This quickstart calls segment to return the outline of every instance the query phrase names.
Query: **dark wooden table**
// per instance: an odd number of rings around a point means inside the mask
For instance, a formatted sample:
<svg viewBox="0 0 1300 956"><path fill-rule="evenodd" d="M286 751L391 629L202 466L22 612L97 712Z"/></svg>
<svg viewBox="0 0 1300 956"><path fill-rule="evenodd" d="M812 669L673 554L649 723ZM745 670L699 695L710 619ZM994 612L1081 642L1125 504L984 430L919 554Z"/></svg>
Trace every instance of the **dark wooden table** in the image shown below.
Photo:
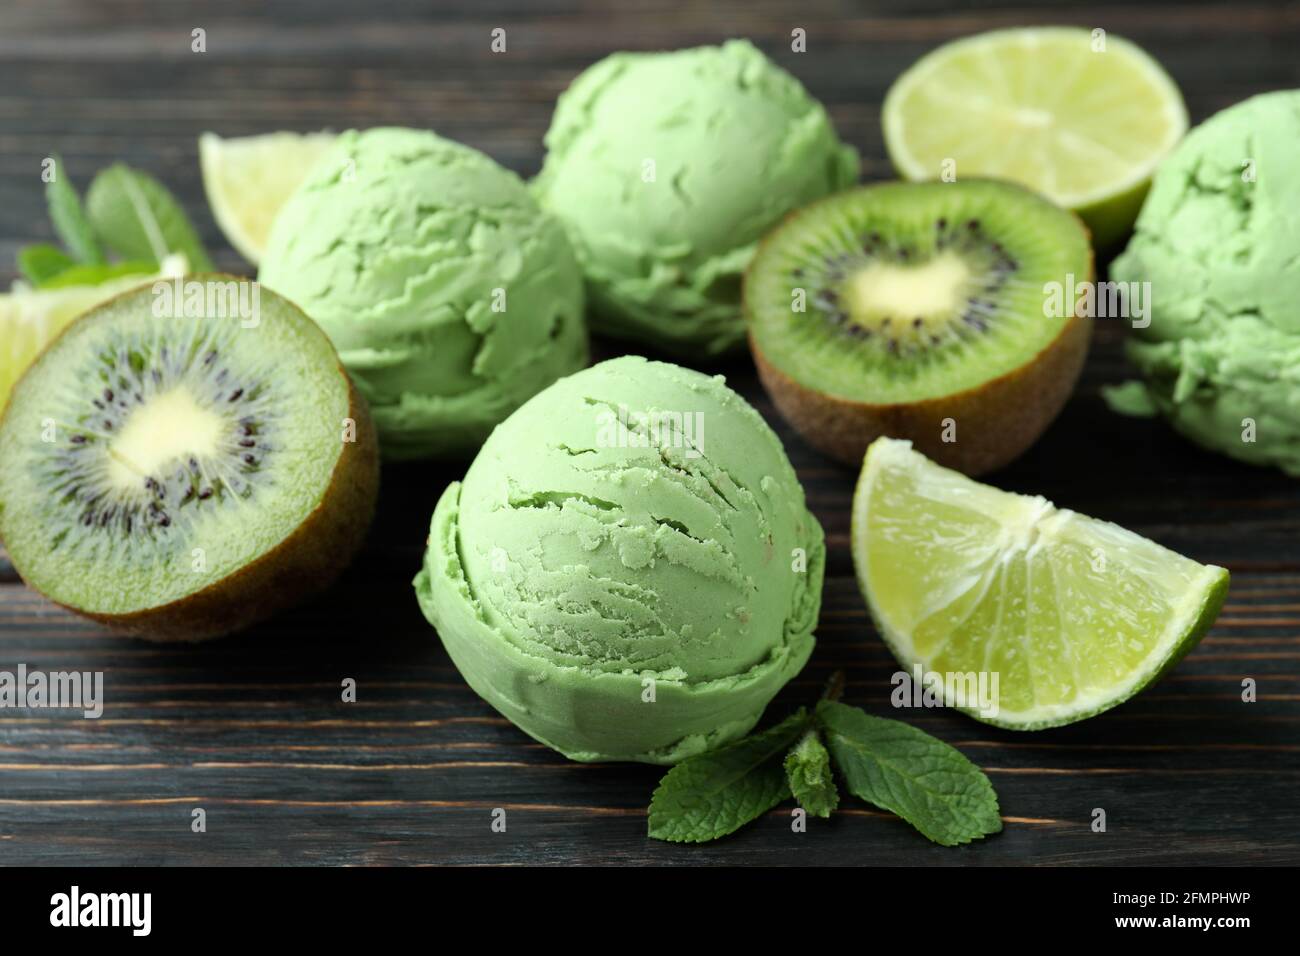
<svg viewBox="0 0 1300 956"><path fill-rule="evenodd" d="M112 636L35 596L0 561L0 668L104 670L107 708L100 721L33 711L0 713L0 863L118 864L647 863L682 864L1300 864L1300 482L1197 450L1159 423L1114 417L1101 402L1098 386L1126 378L1119 326L1102 323L1080 388L1048 435L993 481L1126 526L1234 574L1227 606L1211 634L1164 682L1115 711L1075 726L1031 735L999 731L953 713L925 711L908 719L959 747L991 774L1006 818L1003 834L960 850L932 846L895 819L857 804L794 835L784 806L730 839L697 848L648 841L643 811L660 772L651 767L572 764L520 734L467 689L417 609L411 590L430 510L457 468L414 464L386 469L379 515L367 551L325 599L239 637L195 647L161 648ZM678 47L746 35L799 76L828 106L843 135L863 151L865 179L888 177L879 130L879 102L893 77L937 43L987 27L1057 21L1099 27L1138 40L1168 67L1184 90L1194 122L1255 92L1300 85L1300 5L1253 2L1000 5L983 13L928 0L854 4L845 0L747 0L713 4L648 0L617 14L604 2L489 0L444 5L407 0L178 3L7 0L0 9L0 279L8 281L18 245L50 237L39 180L41 158L58 151L79 184L117 158L157 173L183 198L222 267L248 269L222 242L204 202L196 156L196 135L400 124L431 128L482 149L526 176L536 171L554 98L580 69L614 49ZM776 419L746 359L723 369L779 430L829 538L830 556L818 647L809 666L772 707L776 715L815 695L834 668L848 672L847 700L886 715L893 661L874 632L852 578L847 529L853 474L818 457ZM793 27L808 30L809 53L788 52ZM508 54L490 54L489 31L507 29ZM357 679L359 702L340 703L340 681ZM207 54L189 51L193 28L207 30ZM1258 702L1240 701L1244 677L1258 681ZM493 808L507 809L506 833L489 829ZM191 812L206 810L207 833L191 833ZM1107 810L1107 833L1089 829L1096 807Z"/></svg>

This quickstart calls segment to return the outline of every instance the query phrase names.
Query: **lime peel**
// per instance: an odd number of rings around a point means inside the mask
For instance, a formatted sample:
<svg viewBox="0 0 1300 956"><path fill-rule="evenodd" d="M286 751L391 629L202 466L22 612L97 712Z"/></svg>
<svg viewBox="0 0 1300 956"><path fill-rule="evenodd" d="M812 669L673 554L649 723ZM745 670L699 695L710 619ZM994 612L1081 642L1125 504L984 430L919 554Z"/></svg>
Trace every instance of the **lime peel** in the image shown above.
<svg viewBox="0 0 1300 956"><path fill-rule="evenodd" d="M986 722L1012 729L1029 730L1068 724L1108 710L1152 684L1197 644L1216 618L1226 597L1229 575L1223 568L1199 564L1119 526L1055 507L1044 499L1000 491L934 464L904 442L881 437L868 450L853 502L852 547L859 585L882 637L908 672L996 674L999 699L993 713L952 697L953 683L944 681L945 703Z"/></svg>

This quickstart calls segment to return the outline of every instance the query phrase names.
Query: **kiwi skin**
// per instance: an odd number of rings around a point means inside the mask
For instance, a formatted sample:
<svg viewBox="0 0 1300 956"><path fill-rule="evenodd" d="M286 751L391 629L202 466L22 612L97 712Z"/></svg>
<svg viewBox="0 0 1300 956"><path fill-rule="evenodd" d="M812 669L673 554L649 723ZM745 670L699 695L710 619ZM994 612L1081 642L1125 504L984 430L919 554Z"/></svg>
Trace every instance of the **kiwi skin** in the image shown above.
<svg viewBox="0 0 1300 956"><path fill-rule="evenodd" d="M763 355L751 331L748 337L759 378L781 416L815 449L844 464L860 468L870 442L881 436L910 440L916 449L937 463L975 477L1007 465L1030 447L1060 412L1076 384L1086 358L1094 319L1076 315L1064 326L1057 338L1030 360L1007 373L971 389L915 402L876 404L845 399L811 389L785 375ZM944 418L955 421L956 441L943 442ZM1095 278L1095 258L1089 245L1088 283Z"/></svg>
<svg viewBox="0 0 1300 956"><path fill-rule="evenodd" d="M242 630L325 589L338 577L360 548L373 518L378 493L380 469L377 437L368 406L349 377L349 417L356 423L356 441L345 443L321 501L287 538L256 560L199 591L163 605L126 614L97 613L52 600L29 582L12 554L10 558L23 581L48 600L119 633L158 642L200 642ZM229 275L206 273L185 276L187 280L248 281ZM339 374L348 375L340 362Z"/></svg>

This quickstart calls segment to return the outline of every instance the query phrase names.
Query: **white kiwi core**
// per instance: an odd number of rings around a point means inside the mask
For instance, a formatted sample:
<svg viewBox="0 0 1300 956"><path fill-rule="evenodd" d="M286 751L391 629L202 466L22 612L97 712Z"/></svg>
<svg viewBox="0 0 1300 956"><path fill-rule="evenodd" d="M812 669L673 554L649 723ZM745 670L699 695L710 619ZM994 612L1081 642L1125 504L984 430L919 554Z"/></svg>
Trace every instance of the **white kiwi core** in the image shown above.
<svg viewBox="0 0 1300 956"><path fill-rule="evenodd" d="M875 332L891 326L895 335L907 327L933 332L960 317L966 305L972 278L971 269L963 258L955 252L943 252L916 264L873 261L854 271L845 280L844 298L850 320Z"/></svg>
<svg viewBox="0 0 1300 956"><path fill-rule="evenodd" d="M199 404L187 388L181 386L159 394L132 411L109 447L108 477L115 486L122 489L138 487L142 478L153 474L175 461L193 456L204 457L214 454L229 424L221 415Z"/></svg>

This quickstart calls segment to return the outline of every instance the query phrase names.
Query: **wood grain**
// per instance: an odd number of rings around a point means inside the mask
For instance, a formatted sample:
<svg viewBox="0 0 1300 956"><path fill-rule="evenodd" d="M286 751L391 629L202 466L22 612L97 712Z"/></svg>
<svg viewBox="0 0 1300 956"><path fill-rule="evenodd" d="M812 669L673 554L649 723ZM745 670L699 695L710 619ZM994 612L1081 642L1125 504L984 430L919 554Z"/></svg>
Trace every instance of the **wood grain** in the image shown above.
<svg viewBox="0 0 1300 956"><path fill-rule="evenodd" d="M0 558L0 668L104 670L108 707L99 721L37 711L0 711L0 861L7 863L381 864L400 863L902 864L1298 864L1300 852L1300 483L1197 450L1159 423L1118 418L1104 409L1098 388L1127 377L1120 327L1102 322L1078 393L1031 452L991 480L1121 524L1234 574L1227 606L1211 634L1164 682L1112 712L1078 725L1025 736L984 726L956 714L928 711L901 715L959 747L988 771L1001 796L1005 832L959 850L931 846L896 819L858 804L795 835L784 805L742 833L712 846L682 847L646 840L644 810L659 774L653 767L574 765L524 737L467 689L416 608L410 585L423 549L423 525L455 468L414 463L386 468L379 514L364 555L324 599L233 639L190 648L157 647L111 636L26 591ZM1139 41L1167 65L1184 90L1194 121L1257 91L1300 86L1300 3L1003 4L983 10L931 2L649 2L623 8L592 2L439 4L409 0L202 4L21 0L0 9L0 278L9 279L18 246L50 237L39 180L40 159L59 151L82 188L96 169L119 158L160 175L185 202L222 267L247 268L221 241L203 200L194 139L205 128L228 134L396 123L429 127L483 149L526 176L536 171L554 97L582 67L613 49L672 47L749 35L825 101L844 136L863 151L866 179L888 176L879 131L879 102L890 81L918 55L941 41L990 26L1059 21L1102 27ZM886 715L894 663L872 629L853 580L846 529L854 475L815 454L777 420L746 359L719 368L779 430L829 538L830 556L818 647L808 668L777 698L774 715L809 700L837 667L848 672L847 700ZM507 29L508 54L489 53L489 30ZM789 53L792 28L808 30L810 52ZM189 52L190 29L206 28L209 53ZM357 679L359 702L340 703L340 681ZM1108 833L1090 832L1091 811L1106 808ZM194 807L207 810L207 833L189 832ZM1243 678L1258 681L1258 702L1240 702ZM506 833L489 829L493 808L507 810Z"/></svg>

